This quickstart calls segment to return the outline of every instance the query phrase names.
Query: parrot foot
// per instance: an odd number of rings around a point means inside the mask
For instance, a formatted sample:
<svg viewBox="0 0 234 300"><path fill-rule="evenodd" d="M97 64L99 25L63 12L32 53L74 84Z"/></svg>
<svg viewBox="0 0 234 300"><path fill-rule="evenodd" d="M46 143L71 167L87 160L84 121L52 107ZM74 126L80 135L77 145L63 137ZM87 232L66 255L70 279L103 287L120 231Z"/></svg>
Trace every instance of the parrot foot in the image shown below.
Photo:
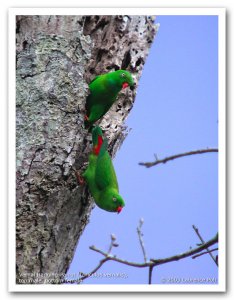
<svg viewBox="0 0 234 300"><path fill-rule="evenodd" d="M85 181L83 177L82 177L78 171L75 172L75 173L78 185L79 184L80 185L84 185Z"/></svg>
<svg viewBox="0 0 234 300"><path fill-rule="evenodd" d="M84 179L76 169L72 167L73 170L75 174L77 182L79 185L84 185L85 181Z"/></svg>
<svg viewBox="0 0 234 300"><path fill-rule="evenodd" d="M86 114L84 117L84 125L85 129L91 130L90 129L90 125L91 127L89 120L89 118Z"/></svg>

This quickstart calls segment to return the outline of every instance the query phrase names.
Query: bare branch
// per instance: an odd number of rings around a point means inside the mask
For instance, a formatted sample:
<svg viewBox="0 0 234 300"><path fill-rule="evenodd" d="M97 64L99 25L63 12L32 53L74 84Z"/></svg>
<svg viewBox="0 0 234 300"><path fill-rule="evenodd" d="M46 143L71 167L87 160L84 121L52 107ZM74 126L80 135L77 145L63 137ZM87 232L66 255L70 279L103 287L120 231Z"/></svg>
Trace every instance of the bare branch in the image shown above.
<svg viewBox="0 0 234 300"><path fill-rule="evenodd" d="M157 157L155 154L156 160L153 162L141 162L138 164L146 167L149 168L156 165L163 163L165 164L166 163L171 160L172 160L186 156L198 154L200 154L212 152L218 152L218 149L216 148L210 148L206 149L203 149L191 151L183 153L170 156L167 157L163 159L157 159Z"/></svg>
<svg viewBox="0 0 234 300"><path fill-rule="evenodd" d="M94 251L99 253L105 257L101 260L95 269L79 278L78 283L81 283L85 278L89 277L100 269L103 264L108 261L115 261L122 264L134 267L142 268L149 267L149 281L148 279L149 284L151 284L153 267L158 266L169 262L176 261L192 256L195 254L200 252L217 243L218 241L218 233L216 236L207 242L198 247L183 253L166 258L160 259L152 259L148 262L143 263L131 262L117 257L112 255L110 255L110 253L102 251L94 246L90 246L89 248Z"/></svg>
<svg viewBox="0 0 234 300"><path fill-rule="evenodd" d="M192 226L195 232L199 238L203 245L205 242L199 232L198 228L194 225ZM215 262L215 263L218 267L218 263L213 255L210 251L208 247L206 249L209 254L214 262Z"/></svg>
<svg viewBox="0 0 234 300"><path fill-rule="evenodd" d="M218 234L216 234L216 236L207 242L196 248L183 253L178 255L173 256L168 258L162 259L151 259L151 260L155 265L159 265L174 261L177 261L184 258L189 257L206 249L210 246L211 246L217 243L218 241Z"/></svg>
<svg viewBox="0 0 234 300"><path fill-rule="evenodd" d="M107 253L106 253L103 251L99 249L94 246L93 246L88 247L92 250L101 254L105 257L108 257L109 259L110 260L118 262L129 266L142 268L144 267L148 267L152 265L150 262L144 263L131 262L123 259L118 258L115 256L111 256Z"/></svg>
<svg viewBox="0 0 234 300"><path fill-rule="evenodd" d="M143 238L143 234L141 230L142 226L144 222L144 220L142 217L139 221L139 226L137 227L137 231L139 239L140 245L142 249L143 254L145 263L147 262L147 258L146 253L144 242L142 236Z"/></svg>
<svg viewBox="0 0 234 300"><path fill-rule="evenodd" d="M208 251L205 251L199 254L192 256L192 259L194 259L203 255L213 252L218 250L218 248L215 248Z"/></svg>

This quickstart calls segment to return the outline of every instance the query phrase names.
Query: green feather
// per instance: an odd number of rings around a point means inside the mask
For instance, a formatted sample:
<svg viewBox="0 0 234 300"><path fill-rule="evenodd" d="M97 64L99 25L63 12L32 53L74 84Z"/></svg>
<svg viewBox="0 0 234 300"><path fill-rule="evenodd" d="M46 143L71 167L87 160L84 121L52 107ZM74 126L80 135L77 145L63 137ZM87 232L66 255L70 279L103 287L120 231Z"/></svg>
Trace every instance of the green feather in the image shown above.
<svg viewBox="0 0 234 300"><path fill-rule="evenodd" d="M110 187L115 189L118 190L118 184L116 174L113 166L112 161L107 150L107 142L105 139L104 141L97 159L96 174L96 183L100 190L104 190L105 188Z"/></svg>

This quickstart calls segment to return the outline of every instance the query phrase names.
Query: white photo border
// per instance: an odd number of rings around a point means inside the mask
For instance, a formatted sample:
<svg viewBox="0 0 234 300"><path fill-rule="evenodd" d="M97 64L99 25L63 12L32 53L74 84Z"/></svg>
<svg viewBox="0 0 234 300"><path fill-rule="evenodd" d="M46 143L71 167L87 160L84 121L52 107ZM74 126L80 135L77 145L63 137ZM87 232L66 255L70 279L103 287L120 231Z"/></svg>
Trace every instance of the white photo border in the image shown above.
<svg viewBox="0 0 234 300"><path fill-rule="evenodd" d="M9 135L8 144L9 154L8 193L9 197L8 212L8 231L9 235L8 250L8 290L11 292L222 292L226 291L226 205L226 8L149 8L143 7L133 8L85 8L9 8L9 25L8 29L9 43L9 55L8 59L9 73L8 87L9 103L8 125ZM219 202L218 206L219 214L219 283L216 285L179 285L169 285L165 284L161 285L149 285L145 284L139 285L123 285L119 284L113 285L56 285L40 284L36 285L20 284L16 284L16 276L15 272L16 260L15 223L16 208L15 207L16 200L15 191L15 147L16 143L15 136L16 131L15 126L15 99L16 95L15 90L15 19L17 15L123 15L121 14L140 15L154 15L158 16L167 15L209 15L218 16L218 57L219 81L218 85L219 111L219 127L218 131L219 139L219 153L218 157L219 161L219 182L218 186L219 194Z"/></svg>

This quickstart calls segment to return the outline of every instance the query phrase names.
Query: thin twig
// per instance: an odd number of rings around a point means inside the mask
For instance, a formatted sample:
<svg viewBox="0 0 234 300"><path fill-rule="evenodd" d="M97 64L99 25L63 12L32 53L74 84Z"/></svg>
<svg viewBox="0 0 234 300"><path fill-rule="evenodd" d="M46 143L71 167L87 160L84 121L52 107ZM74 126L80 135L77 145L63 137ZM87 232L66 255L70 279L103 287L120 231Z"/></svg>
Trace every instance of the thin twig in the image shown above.
<svg viewBox="0 0 234 300"><path fill-rule="evenodd" d="M205 251L199 254L197 254L193 256L192 255L192 259L194 259L203 255L213 252L218 250L218 248L215 248L208 251Z"/></svg>
<svg viewBox="0 0 234 300"><path fill-rule="evenodd" d="M113 247L118 247L118 244L114 241L116 241L116 238L114 234L111 234L111 242L108 250L106 254L104 259L102 259L94 270L89 273L83 275L78 279L78 283L80 283L85 279L89 277L95 273L96 273L99 268L101 268L102 265L107 261L111 259L111 257L109 256L111 252ZM91 246L90 249L93 247L95 246Z"/></svg>
<svg viewBox="0 0 234 300"><path fill-rule="evenodd" d="M203 149L191 151L183 153L170 156L163 159L157 159L157 156L156 159L154 162L141 162L138 164L146 167L149 168L156 165L163 163L165 164L166 163L171 160L172 160L186 156L198 154L200 154L212 152L218 152L218 149L216 148L211 148L207 149Z"/></svg>
<svg viewBox="0 0 234 300"><path fill-rule="evenodd" d="M147 267L151 265L151 263L150 262L144 263L131 262L123 259L118 258L115 256L109 256L109 260L115 261L129 266L142 268L143 267ZM94 246L90 246L89 249L101 254L105 257L109 254L99 249Z"/></svg>
<svg viewBox="0 0 234 300"><path fill-rule="evenodd" d="M211 246L217 243L218 241L218 234L216 234L216 236L212 238L212 239L198 247L190 250L181 254L175 255L171 257L163 259L151 259L151 260L155 265L159 265L174 261L177 261L184 258L189 257L206 249L210 246Z"/></svg>
<svg viewBox="0 0 234 300"><path fill-rule="evenodd" d="M116 238L114 234L111 234L111 242L107 253L110 254L112 250L113 247L118 247L118 244L114 241L116 241Z"/></svg>
<svg viewBox="0 0 234 300"><path fill-rule="evenodd" d="M192 225L193 228L195 232L199 238L203 245L205 242L199 232L198 228L194 225ZM215 262L215 263L218 267L218 264L215 258L212 253L211 253L209 248L207 246L206 250L210 253L209 254L214 262Z"/></svg>
<svg viewBox="0 0 234 300"><path fill-rule="evenodd" d="M148 276L149 280L148 278L148 284L151 284L152 282L152 276L153 266L150 266L149 269L149 278Z"/></svg>
<svg viewBox="0 0 234 300"><path fill-rule="evenodd" d="M144 221L142 217L139 221L139 226L137 227L137 231L138 235L141 248L143 253L145 263L146 261L147 263L147 259L146 252L144 242L142 236L143 238L143 234L141 230L142 226L144 222Z"/></svg>
<svg viewBox="0 0 234 300"><path fill-rule="evenodd" d="M106 257L100 261L96 268L95 268L89 273L85 274L79 278L77 282L78 284L82 282L85 279L91 276L98 271L101 267L106 261L110 260L110 257Z"/></svg>

